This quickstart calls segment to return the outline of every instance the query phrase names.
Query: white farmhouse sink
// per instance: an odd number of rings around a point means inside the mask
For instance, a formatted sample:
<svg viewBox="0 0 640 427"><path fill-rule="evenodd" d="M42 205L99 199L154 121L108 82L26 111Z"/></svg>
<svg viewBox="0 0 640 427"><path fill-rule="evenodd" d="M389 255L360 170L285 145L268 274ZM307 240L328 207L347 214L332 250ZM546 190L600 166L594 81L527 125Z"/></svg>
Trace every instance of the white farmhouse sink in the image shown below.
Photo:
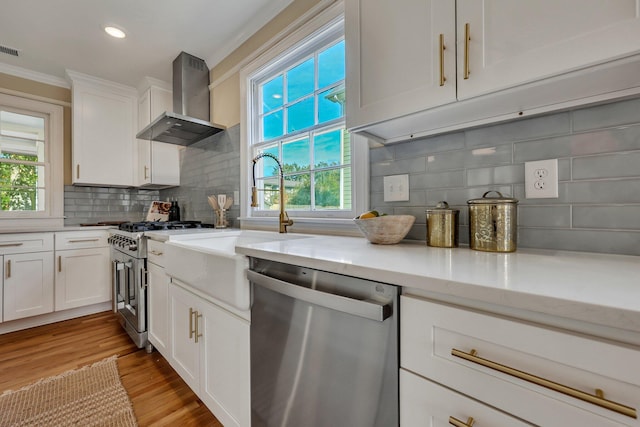
<svg viewBox="0 0 640 427"><path fill-rule="evenodd" d="M193 234L182 235L165 243L166 274L222 302L242 311L250 310L250 288L245 272L249 265L248 258L235 252L235 245L243 244L303 238L310 236L261 231L243 230L235 230L203 235Z"/></svg>

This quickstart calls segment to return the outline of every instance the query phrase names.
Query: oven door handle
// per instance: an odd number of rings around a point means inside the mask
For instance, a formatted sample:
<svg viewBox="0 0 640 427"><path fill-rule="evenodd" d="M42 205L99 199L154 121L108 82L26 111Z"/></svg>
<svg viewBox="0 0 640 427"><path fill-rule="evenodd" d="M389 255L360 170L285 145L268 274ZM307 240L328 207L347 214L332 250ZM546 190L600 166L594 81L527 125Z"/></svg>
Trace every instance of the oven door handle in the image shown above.
<svg viewBox="0 0 640 427"><path fill-rule="evenodd" d="M261 274L254 271L248 270L247 277L253 284L261 286L274 292L313 304L349 314L381 322L392 315L391 305L375 301L355 299L312 289L297 285Z"/></svg>
<svg viewBox="0 0 640 427"><path fill-rule="evenodd" d="M113 296L113 311L114 313L118 311L118 297L120 293L120 272L124 270L125 268L130 269L132 268L132 262L124 262L116 260L112 260L112 274Z"/></svg>
<svg viewBox="0 0 640 427"><path fill-rule="evenodd" d="M119 287L120 289L119 282L120 282L119 277L119 271L124 270L124 264L116 260L112 260L112 277L113 295L112 299L113 303L113 312L117 314L118 308L118 303Z"/></svg>

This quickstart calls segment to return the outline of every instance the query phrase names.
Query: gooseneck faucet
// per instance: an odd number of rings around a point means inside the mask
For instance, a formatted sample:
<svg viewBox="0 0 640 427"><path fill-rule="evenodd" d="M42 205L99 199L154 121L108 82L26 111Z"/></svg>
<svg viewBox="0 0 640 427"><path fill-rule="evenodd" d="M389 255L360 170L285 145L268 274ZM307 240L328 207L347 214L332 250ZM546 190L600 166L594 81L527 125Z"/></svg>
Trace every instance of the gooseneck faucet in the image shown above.
<svg viewBox="0 0 640 427"><path fill-rule="evenodd" d="M284 175L282 166L277 157L269 153L263 152L252 159L253 167L253 174L252 172L253 183L251 197L251 207L258 207L257 189L256 186L255 170L257 161L265 157L269 157L275 161L279 170L279 193L280 201L279 206L280 210L279 217L279 233L287 233L287 226L293 225L293 221L288 216L285 210L285 199L284 195L285 191L284 182Z"/></svg>

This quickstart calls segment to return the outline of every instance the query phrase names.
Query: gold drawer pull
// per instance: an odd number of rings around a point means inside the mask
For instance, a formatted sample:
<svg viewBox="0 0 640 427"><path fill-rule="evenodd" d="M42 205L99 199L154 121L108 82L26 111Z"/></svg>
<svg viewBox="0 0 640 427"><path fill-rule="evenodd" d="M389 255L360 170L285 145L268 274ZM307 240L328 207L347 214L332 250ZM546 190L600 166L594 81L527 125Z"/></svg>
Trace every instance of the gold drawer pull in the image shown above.
<svg viewBox="0 0 640 427"><path fill-rule="evenodd" d="M159 252L154 250L150 250L152 251L149 251L152 255L161 256L163 255L163 252Z"/></svg>
<svg viewBox="0 0 640 427"><path fill-rule="evenodd" d="M500 364L477 356L477 352L474 348L468 353L458 350L454 348L450 351L452 355L506 374L575 398L579 399L632 418L637 419L636 409L622 404L605 399L603 390L597 389L593 395L574 388L551 381L541 377Z"/></svg>
<svg viewBox="0 0 640 427"><path fill-rule="evenodd" d="M95 242L101 240L98 238L87 238L85 239L81 239L69 240L68 243L82 243L91 242Z"/></svg>
<svg viewBox="0 0 640 427"><path fill-rule="evenodd" d="M456 427L472 427L475 421L472 417L469 417L466 423L450 415L449 420L449 424L450 424Z"/></svg>

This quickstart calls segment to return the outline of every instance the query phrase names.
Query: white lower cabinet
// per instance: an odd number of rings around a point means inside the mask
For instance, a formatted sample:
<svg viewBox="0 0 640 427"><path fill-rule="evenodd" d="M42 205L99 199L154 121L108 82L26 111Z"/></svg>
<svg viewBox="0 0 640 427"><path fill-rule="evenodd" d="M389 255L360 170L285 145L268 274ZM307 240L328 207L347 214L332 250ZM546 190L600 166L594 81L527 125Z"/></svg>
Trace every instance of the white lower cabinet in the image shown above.
<svg viewBox="0 0 640 427"><path fill-rule="evenodd" d="M4 255L5 274L4 279L4 310L3 317L4 321L9 321L47 313L53 312L53 251L30 253Z"/></svg>
<svg viewBox="0 0 640 427"><path fill-rule="evenodd" d="M0 236L0 257L3 261L2 290L2 318L5 322L48 313L52 312L54 307L53 302L54 285L53 268L53 235L45 233L26 233L22 234L8 234Z"/></svg>
<svg viewBox="0 0 640 427"><path fill-rule="evenodd" d="M504 413L430 381L401 368L400 373L400 424L404 427L443 427L453 425L459 427L467 426L482 427L517 427L530 425Z"/></svg>
<svg viewBox="0 0 640 427"><path fill-rule="evenodd" d="M249 322L234 315L211 302L191 292L174 280L169 287L169 299L171 322L171 349L169 361L174 368L220 421L224 426L250 426L249 337Z"/></svg>
<svg viewBox="0 0 640 427"><path fill-rule="evenodd" d="M97 230L93 231L61 232L55 234L56 263L55 270L55 310L57 311L80 307L105 302L111 300L112 293L111 288L110 251L107 241L108 233L104 230Z"/></svg>
<svg viewBox="0 0 640 427"><path fill-rule="evenodd" d="M446 409L453 413L460 397L469 398L532 424L544 426L640 426L637 413L640 406L640 372L637 368L640 357L640 349L584 336L439 303L405 294L401 298L401 374L404 382L401 386L401 421L403 426L421 425L417 414L425 414ZM504 425L497 422L479 424L484 417L465 409L457 412L463 420L471 416L477 421L475 425ZM433 396L434 387L440 391ZM448 417L443 413L437 416Z"/></svg>
<svg viewBox="0 0 640 427"><path fill-rule="evenodd" d="M151 240L148 240L148 262L147 267L148 289L148 317L149 321L148 328L148 340L165 358L170 359L170 323L169 286L171 281L170 277L166 275L164 267L164 256L163 243Z"/></svg>
<svg viewBox="0 0 640 427"><path fill-rule="evenodd" d="M170 339L171 343L170 362L183 379L196 394L200 395L200 362L202 351L201 343L203 339L202 329L198 327L204 323L198 316L203 316L198 310L201 301L194 295L177 285L170 285L169 290L169 298L171 322L171 330Z"/></svg>

